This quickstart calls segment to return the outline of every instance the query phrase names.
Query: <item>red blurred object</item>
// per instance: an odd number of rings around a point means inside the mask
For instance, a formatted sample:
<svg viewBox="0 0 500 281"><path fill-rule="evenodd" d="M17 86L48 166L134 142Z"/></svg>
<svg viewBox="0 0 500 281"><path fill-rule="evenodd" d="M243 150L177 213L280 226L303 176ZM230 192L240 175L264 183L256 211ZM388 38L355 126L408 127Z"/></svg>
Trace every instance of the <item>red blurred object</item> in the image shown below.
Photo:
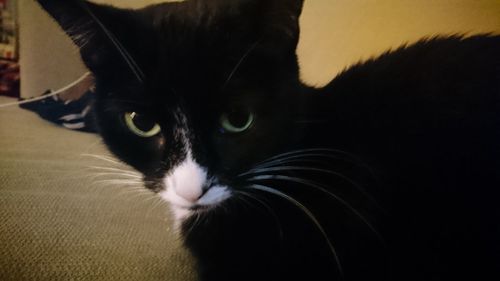
<svg viewBox="0 0 500 281"><path fill-rule="evenodd" d="M15 62L11 61L0 60L0 95L4 95L14 97L20 97L20 81L19 64Z"/></svg>

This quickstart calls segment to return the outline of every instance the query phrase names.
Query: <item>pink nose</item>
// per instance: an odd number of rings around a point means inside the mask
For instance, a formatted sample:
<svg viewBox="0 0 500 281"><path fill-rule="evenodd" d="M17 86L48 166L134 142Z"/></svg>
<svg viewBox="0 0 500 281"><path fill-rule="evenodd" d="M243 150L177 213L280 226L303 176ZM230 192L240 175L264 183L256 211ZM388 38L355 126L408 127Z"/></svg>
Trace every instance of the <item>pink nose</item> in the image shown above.
<svg viewBox="0 0 500 281"><path fill-rule="evenodd" d="M184 199L190 203L194 204L194 202L195 204L202 195L202 192L200 191L199 193L197 189L191 187L187 188L185 188L185 186L180 185L182 186L176 187L174 189L176 194Z"/></svg>
<svg viewBox="0 0 500 281"><path fill-rule="evenodd" d="M207 180L207 173L205 169L204 169L191 159L187 159L173 170L171 174L168 176L167 181L171 182L172 184L171 188L174 188L175 193L179 196L191 203L196 203L198 199L202 196L203 192L203 188L206 184Z"/></svg>

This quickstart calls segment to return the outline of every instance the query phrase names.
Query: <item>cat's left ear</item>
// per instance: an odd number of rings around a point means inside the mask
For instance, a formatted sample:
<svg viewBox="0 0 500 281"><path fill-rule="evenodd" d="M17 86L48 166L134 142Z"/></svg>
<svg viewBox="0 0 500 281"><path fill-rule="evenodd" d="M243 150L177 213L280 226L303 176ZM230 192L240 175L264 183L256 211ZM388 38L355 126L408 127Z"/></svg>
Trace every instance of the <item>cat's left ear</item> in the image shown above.
<svg viewBox="0 0 500 281"><path fill-rule="evenodd" d="M237 0L232 3L239 3L241 14L236 15L239 21L245 19L254 27L258 27L258 33L254 35L259 38L262 49L271 52L271 56L278 56L295 52L299 38L300 29L299 26L299 19L304 1L302 0ZM229 0L221 0L225 2Z"/></svg>
<svg viewBox="0 0 500 281"><path fill-rule="evenodd" d="M302 10L304 0L259 0L263 5L261 8L261 17L257 17L257 20L262 21L264 24L263 30L265 38L269 44L273 44L276 50L294 52L298 42L300 33L299 20Z"/></svg>

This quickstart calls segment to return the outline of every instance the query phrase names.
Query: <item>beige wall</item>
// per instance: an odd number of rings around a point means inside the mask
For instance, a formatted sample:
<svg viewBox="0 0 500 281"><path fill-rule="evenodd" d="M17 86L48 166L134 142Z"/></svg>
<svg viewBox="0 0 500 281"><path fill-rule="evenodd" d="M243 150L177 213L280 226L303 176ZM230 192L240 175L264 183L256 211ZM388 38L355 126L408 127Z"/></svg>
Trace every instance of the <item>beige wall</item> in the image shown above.
<svg viewBox="0 0 500 281"><path fill-rule="evenodd" d="M321 85L329 82L332 77L348 65L382 52L391 47L399 46L404 42L412 42L422 37L439 34L466 33L470 34L495 31L500 34L500 0L305 0L303 15L301 19L302 35L298 51L302 68L302 78L310 84Z"/></svg>
<svg viewBox="0 0 500 281"><path fill-rule="evenodd" d="M361 59L377 54L391 47L397 46L404 42L412 42L424 36L462 32L473 33L495 31L500 32L500 0L306 0L301 22L302 28L302 35L298 50L303 78L308 84L319 85L327 83L335 74L346 66ZM37 95L49 88L56 89L76 79L85 71L80 61L75 47L37 6L32 0L19 0L20 8L22 83L22 96ZM96 0L96 2L117 3L123 7L136 7L153 2L163 2L159 0L118 0L112 1Z"/></svg>

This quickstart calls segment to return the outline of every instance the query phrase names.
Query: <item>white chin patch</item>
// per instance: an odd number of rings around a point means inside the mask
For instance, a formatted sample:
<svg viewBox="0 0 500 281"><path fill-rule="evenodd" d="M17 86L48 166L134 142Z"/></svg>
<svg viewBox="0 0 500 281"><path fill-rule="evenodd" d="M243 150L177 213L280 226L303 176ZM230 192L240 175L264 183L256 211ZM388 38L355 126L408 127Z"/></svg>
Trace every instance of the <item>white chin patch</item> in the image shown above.
<svg viewBox="0 0 500 281"><path fill-rule="evenodd" d="M230 197L231 193L226 186L214 185L203 194L203 188L207 183L207 172L191 158L190 152L186 159L176 167L163 179L165 190L159 193L162 198L169 202L177 224L191 215L198 207L207 208L215 206Z"/></svg>

